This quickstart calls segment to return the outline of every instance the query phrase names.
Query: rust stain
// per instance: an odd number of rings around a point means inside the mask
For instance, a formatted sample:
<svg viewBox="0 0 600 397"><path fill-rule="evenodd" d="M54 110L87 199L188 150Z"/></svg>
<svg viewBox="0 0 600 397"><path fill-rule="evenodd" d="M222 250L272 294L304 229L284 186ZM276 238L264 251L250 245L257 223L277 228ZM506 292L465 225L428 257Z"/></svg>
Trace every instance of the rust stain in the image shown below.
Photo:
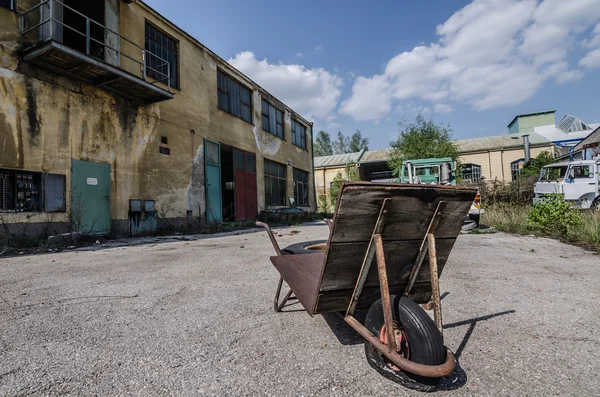
<svg viewBox="0 0 600 397"><path fill-rule="evenodd" d="M19 160L18 149L15 141L14 136L12 129L10 125L7 121L4 113L0 113L0 154L1 152L0 161L0 165L8 167L18 167Z"/></svg>

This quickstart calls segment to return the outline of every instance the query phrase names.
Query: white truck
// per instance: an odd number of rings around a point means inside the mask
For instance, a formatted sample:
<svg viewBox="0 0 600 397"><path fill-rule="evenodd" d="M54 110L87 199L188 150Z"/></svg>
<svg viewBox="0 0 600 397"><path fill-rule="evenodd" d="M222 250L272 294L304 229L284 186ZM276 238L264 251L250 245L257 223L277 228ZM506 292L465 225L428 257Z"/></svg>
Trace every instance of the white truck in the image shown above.
<svg viewBox="0 0 600 397"><path fill-rule="evenodd" d="M546 166L542 168L538 181L534 187L534 203L539 201L547 194L556 193L564 195L565 201L569 202L575 207L585 209L593 208L600 210L600 159L595 160L586 160L574 161L552 164Z"/></svg>

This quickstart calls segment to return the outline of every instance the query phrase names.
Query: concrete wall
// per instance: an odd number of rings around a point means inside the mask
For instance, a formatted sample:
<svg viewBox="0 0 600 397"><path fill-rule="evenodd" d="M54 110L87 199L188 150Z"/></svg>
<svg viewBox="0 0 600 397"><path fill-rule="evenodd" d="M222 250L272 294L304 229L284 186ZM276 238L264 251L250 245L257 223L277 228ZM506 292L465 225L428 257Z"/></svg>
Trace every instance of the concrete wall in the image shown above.
<svg viewBox="0 0 600 397"><path fill-rule="evenodd" d="M489 181L497 180L500 181L512 181L510 166L511 162L524 158L524 153L522 148L509 150L494 150L474 153L462 154L459 159L462 164L476 164L481 166L482 177ZM545 146L543 147L535 147L531 148L531 157L535 159L541 152L547 151L553 153L553 146Z"/></svg>
<svg viewBox="0 0 600 397"><path fill-rule="evenodd" d="M312 170L311 124L299 118L307 128L307 151L291 144L291 121L293 111L272 98L285 112L285 141L265 132L261 125L261 97L267 93L184 33L140 3L127 4L120 2L120 20L121 34L144 47L144 26L146 19L179 41L179 65L180 89L173 89L175 99L150 105L139 105L91 86L41 70L21 61L17 54L19 40L18 15L0 7L0 167L64 174L70 187L71 159L105 162L111 164L111 218L120 225L128 219L129 199L155 199L160 218L185 220L190 210L194 217L202 217L205 210L203 142L206 138L257 154L258 212L265 209L263 162L265 158L288 164L287 193L293 198L293 167L310 172L310 211L315 209ZM253 91L253 125L218 109L217 102L217 68L221 68ZM29 213L25 214L1 214L5 223L22 222L25 216L28 222L68 221L69 202L66 214ZM167 136L171 156L159 154L160 138ZM134 71L139 65L122 61L122 67ZM23 1L18 3L21 10L28 5Z"/></svg>

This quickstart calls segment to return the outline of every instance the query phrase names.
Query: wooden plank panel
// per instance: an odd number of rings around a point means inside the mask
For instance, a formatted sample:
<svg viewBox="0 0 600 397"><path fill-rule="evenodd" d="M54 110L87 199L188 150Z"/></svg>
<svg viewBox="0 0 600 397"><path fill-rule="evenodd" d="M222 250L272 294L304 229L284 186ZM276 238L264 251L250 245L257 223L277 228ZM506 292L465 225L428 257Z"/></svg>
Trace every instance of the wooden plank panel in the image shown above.
<svg viewBox="0 0 600 397"><path fill-rule="evenodd" d="M340 289L353 289L357 281L364 256L368 247L368 243L331 243L329 248L327 265L324 269L320 291L330 291ZM399 285L403 286L407 283L411 269L418 253L421 242L419 239L411 241L384 241L383 245L388 273L388 281L390 285ZM456 239L436 239L437 245L438 271L441 274ZM375 260L373 258L373 263L368 274L365 284L366 287L379 285ZM429 266L422 266L416 279L416 283L429 281ZM428 256L426 256L424 263L428 263Z"/></svg>
<svg viewBox="0 0 600 397"><path fill-rule="evenodd" d="M314 315L314 309L319 290L319 282L324 263L324 252L319 252L312 254L288 255L270 257L271 261L286 282L290 287L303 306L310 315Z"/></svg>
<svg viewBox="0 0 600 397"><path fill-rule="evenodd" d="M345 312L349 304L353 289L341 290L321 292L319 295L315 314L331 312ZM380 291L379 287L365 287L361 295L357 305L357 309L365 309L370 307L376 300L380 298ZM427 303L431 297L431 288L429 282L422 284L415 284L412 292L409 297L414 301L418 303ZM390 295L401 295L403 292L403 286L390 286Z"/></svg>
<svg viewBox="0 0 600 397"><path fill-rule="evenodd" d="M375 184L352 183L344 185L334 220L335 227L331 242L356 242L369 240L382 203L384 198L392 198L385 228L382 236L384 240L408 240L421 238L424 234L435 209L440 200L446 201L447 205L439 224L436 233L436 238L449 238L456 237L464 221L476 193L476 189L425 185Z"/></svg>

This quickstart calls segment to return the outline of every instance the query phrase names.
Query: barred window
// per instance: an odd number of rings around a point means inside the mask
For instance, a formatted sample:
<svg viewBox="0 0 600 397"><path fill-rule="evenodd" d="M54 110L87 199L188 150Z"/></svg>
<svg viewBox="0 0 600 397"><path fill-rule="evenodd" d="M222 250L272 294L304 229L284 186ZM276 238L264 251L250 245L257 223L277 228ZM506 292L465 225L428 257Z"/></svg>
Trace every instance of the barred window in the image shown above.
<svg viewBox="0 0 600 397"><path fill-rule="evenodd" d="M267 132L279 137L279 138L284 139L284 131L283 116L283 112L273 106L269 103L263 100L262 103L262 129Z"/></svg>
<svg viewBox="0 0 600 397"><path fill-rule="evenodd" d="M462 169L462 177L463 181L467 181L473 183L477 183L481 182L481 166L477 164L465 164Z"/></svg>
<svg viewBox="0 0 600 397"><path fill-rule="evenodd" d="M519 159L519 160L512 161L510 165L511 171L511 177L513 181L517 179L518 179L519 176L522 168L523 168L524 164L524 159Z"/></svg>
<svg viewBox="0 0 600 397"><path fill-rule="evenodd" d="M251 110L252 106L252 92L247 88L226 74L219 70L217 74L218 102L218 108L235 116L252 124L252 114Z"/></svg>
<svg viewBox="0 0 600 397"><path fill-rule="evenodd" d="M307 149L306 144L306 128L301 124L295 120L291 120L292 138L292 142L293 144L306 150Z"/></svg>
<svg viewBox="0 0 600 397"><path fill-rule="evenodd" d="M147 76L166 84L170 80L171 87L178 88L178 42L173 38L160 31L150 24L146 23L145 30L146 68Z"/></svg>

